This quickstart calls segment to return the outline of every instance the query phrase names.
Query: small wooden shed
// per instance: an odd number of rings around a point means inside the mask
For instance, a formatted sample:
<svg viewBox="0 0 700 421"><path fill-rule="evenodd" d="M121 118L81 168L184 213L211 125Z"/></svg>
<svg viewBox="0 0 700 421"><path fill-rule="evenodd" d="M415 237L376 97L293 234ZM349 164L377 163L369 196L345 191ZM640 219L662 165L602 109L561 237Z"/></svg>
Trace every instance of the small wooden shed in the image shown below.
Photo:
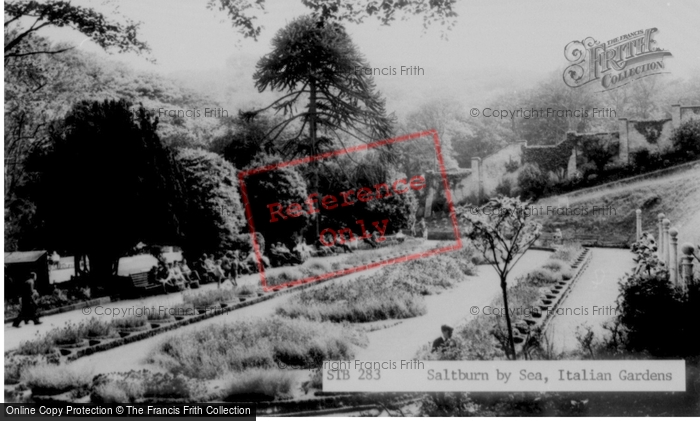
<svg viewBox="0 0 700 421"><path fill-rule="evenodd" d="M8 297L13 297L17 295L22 284L28 277L31 272L35 272L37 276L35 288L39 293L44 294L51 292L51 287L49 282L48 263L48 254L46 250L38 250L36 251L26 251L8 252L4 253L5 277L5 292Z"/></svg>

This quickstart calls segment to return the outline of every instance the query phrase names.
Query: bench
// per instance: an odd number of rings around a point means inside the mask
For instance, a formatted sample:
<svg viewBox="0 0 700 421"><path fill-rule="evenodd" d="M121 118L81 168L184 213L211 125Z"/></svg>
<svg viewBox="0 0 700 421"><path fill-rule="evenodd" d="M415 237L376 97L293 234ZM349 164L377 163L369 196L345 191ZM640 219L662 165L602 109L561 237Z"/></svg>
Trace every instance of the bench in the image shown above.
<svg viewBox="0 0 700 421"><path fill-rule="evenodd" d="M143 295L143 293L150 293L158 291L166 292L162 283L156 282L152 282L149 276L149 272L143 272L139 273L131 274L129 276L135 291L139 292L139 295Z"/></svg>

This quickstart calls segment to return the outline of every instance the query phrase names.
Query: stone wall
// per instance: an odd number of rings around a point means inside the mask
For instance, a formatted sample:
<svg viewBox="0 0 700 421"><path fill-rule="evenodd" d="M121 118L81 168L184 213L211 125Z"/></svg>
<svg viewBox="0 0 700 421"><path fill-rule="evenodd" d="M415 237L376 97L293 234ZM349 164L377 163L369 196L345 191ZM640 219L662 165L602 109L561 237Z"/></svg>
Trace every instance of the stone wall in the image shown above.
<svg viewBox="0 0 700 421"><path fill-rule="evenodd" d="M582 152L582 144L593 139L615 143L618 149L617 157L613 159L612 164L628 164L631 158L631 154L640 149L647 149L653 152L672 146L670 140L673 130L690 119L700 119L700 106L688 106L672 105L671 119L644 121L622 118L618 119L618 130L609 132L589 133L568 132L563 140L555 145L537 145L529 146L524 141L509 145L495 153L481 159L472 160L472 170L453 189L454 202L458 203L471 196L476 197L480 195L491 196L498 184L507 179L513 186L517 186L517 177L523 167L523 163L544 161L547 156L555 156L554 162L555 172L564 173L566 177L572 177L585 162ZM512 160L521 164L516 172L506 172L505 163ZM552 165L543 165L549 170Z"/></svg>
<svg viewBox="0 0 700 421"><path fill-rule="evenodd" d="M580 133L569 132L564 140L556 145L538 146L523 146L523 162L541 163L547 156L551 155L557 158L546 166L546 170L557 173L557 169L565 170L568 177L574 176L578 167L583 164L581 152L584 143L596 138L617 143L618 149L617 157L613 160L613 164L629 165L633 152L645 149L651 152L658 152L672 147L671 138L673 131L683 123L692 119L700 119L700 106L690 106L672 105L671 118L658 120L629 120L621 117L618 121L618 131L603 133ZM562 155L564 146L572 152L565 164Z"/></svg>
<svg viewBox="0 0 700 421"><path fill-rule="evenodd" d="M477 160L472 160L472 172L459 183L454 190L455 202L459 202L468 197L472 196L476 197L479 193L479 188L485 196L490 196L500 182L505 178L510 179L513 185L517 184L517 175L519 171L508 173L505 166L506 162L511 161L522 162L522 146L526 142L519 142L508 146L482 159ZM480 177L475 176L480 173ZM475 171L478 168L480 172Z"/></svg>
<svg viewBox="0 0 700 421"><path fill-rule="evenodd" d="M674 105L673 107L677 107L678 120L683 123L692 119L700 119L700 106L684 106L682 107L678 105ZM673 110L672 113L673 115Z"/></svg>

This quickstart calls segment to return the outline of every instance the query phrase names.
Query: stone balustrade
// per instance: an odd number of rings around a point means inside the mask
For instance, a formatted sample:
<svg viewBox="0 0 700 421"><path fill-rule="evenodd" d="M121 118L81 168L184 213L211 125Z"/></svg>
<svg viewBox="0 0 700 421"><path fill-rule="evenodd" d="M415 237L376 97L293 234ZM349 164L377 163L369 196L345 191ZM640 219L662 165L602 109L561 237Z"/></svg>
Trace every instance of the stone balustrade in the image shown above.
<svg viewBox="0 0 700 421"><path fill-rule="evenodd" d="M668 269L670 282L677 287L679 285L685 288L693 282L693 268L695 256L695 247L690 243L683 244L680 248L680 255L678 248L678 240L679 230L675 227L671 227L671 222L662 212L657 215L658 238L657 243L657 256L664 264ZM642 212L638 209L636 212L636 237L638 240L642 238Z"/></svg>

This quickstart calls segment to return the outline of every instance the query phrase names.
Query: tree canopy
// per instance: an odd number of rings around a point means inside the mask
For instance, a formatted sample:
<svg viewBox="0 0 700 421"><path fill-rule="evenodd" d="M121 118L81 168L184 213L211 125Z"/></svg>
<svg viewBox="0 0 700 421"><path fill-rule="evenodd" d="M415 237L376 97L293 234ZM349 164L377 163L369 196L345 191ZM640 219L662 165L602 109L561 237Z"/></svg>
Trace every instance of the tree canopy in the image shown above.
<svg viewBox="0 0 700 421"><path fill-rule="evenodd" d="M235 167L218 155L204 150L184 148L177 152L176 159L184 176L185 186L185 194L183 198L186 204L186 213L182 223L183 239L181 246L187 255L198 256L203 252L217 252L231 247L235 237L245 225L245 219L238 189L238 183Z"/></svg>
<svg viewBox="0 0 700 421"><path fill-rule="evenodd" d="M255 231L262 234L268 247L279 241L290 244L293 239L304 231L313 217L303 212L299 217L282 220L272 221L270 209L267 205L279 204L281 209L287 209L291 203L303 203L308 196L307 183L297 167L291 166L286 166L281 168L250 175L244 179L254 225ZM247 169L252 169L281 163L283 161L279 156L260 154L252 161Z"/></svg>
<svg viewBox="0 0 700 421"><path fill-rule="evenodd" d="M362 23L369 18L375 18L385 25L389 25L399 17L404 20L414 16L422 16L424 29L431 25L439 23L443 29L443 36L455 25L457 14L453 8L457 0L403 0L399 1L389 0L301 0L303 4L311 10L315 16L328 20L344 21L352 23ZM265 0L209 0L208 8L227 12L232 21L232 25L246 38L258 39L264 27L257 23L257 14L264 13L266 9Z"/></svg>
<svg viewBox="0 0 700 421"><path fill-rule="evenodd" d="M24 236L23 249L41 248L59 250L63 254L89 257L91 274L104 283L116 272L118 260L139 242L150 244L176 244L181 237L182 199L185 192L183 180L173 155L162 143L156 133L156 124L143 107L135 107L123 100L107 100L102 102L84 101L77 103L61 125L54 128L49 144L35 151L26 167L34 176L34 181L26 185L27 195L36 206L35 220L38 224L36 235Z"/></svg>
<svg viewBox="0 0 700 421"><path fill-rule="evenodd" d="M375 87L373 78L356 69L369 67L343 27L339 23L326 22L312 16L303 16L294 20L276 34L272 42L273 50L258 62L254 80L259 91L270 89L287 93L266 108L250 113L254 115L264 110L272 109L288 117L271 129L267 136L269 142L274 142L288 125L296 120L300 120L300 129L286 143L298 141L304 137L304 129L308 127L308 136L312 144L312 154L315 150L318 130L323 131L340 139L339 132L365 142L390 136L393 118L386 115L384 101ZM306 111L297 114L296 110L302 98L307 99Z"/></svg>
<svg viewBox="0 0 700 421"><path fill-rule="evenodd" d="M127 19L125 23L116 22L91 8L73 5L70 1L59 0L29 1L14 0L4 2L5 22L5 43L4 48L5 60L12 58L41 54L55 54L67 51L71 47L55 48L33 48L30 44L22 42L34 35L41 29L48 26L61 27L69 27L84 34L105 50L110 51L144 53L150 51L148 45L139 39L138 34L139 23ZM23 26L21 21L25 18L32 24L28 27Z"/></svg>

